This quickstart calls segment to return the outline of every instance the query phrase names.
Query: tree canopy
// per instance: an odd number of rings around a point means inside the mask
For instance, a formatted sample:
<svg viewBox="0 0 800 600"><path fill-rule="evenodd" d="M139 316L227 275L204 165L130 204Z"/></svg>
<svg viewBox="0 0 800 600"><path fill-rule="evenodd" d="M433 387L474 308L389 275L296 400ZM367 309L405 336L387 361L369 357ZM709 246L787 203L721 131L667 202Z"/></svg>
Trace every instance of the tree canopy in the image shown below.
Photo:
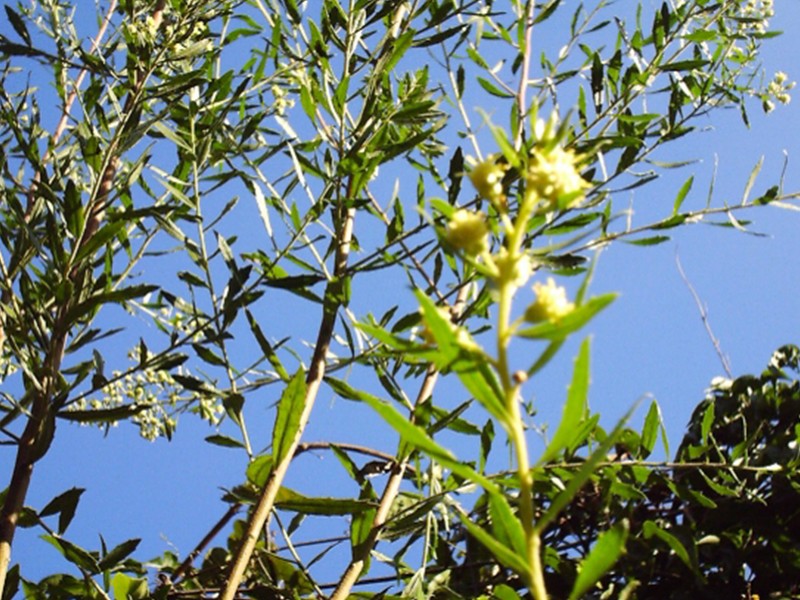
<svg viewBox="0 0 800 600"><path fill-rule="evenodd" d="M0 598L395 598L582 598L797 597L800 593L797 463L800 351L792 345L778 349L762 374L713 380L673 457L658 402L647 402L641 431L628 423L635 404L611 427L589 405L591 320L614 303L615 293L593 294L590 284L597 254L613 243L659 246L677 229L696 222L745 231L758 209L794 208L781 180L763 185L756 165L737 205L715 197L693 202L694 174L672 175L691 168L691 141L720 109L770 111L788 102L794 84L784 72L764 73L759 52L775 35L770 0L672 0L658 3L466 0L102 0L91 6L60 0L6 3L0 66L0 438L12 463L0 501ZM214 427L202 443L247 455L239 484L223 491L219 521L197 525L197 547L187 555L138 556L135 521L128 541L86 549L69 538L83 490L73 486L41 507L27 504L28 486L62 428L77 424L99 427L110 436L118 423L132 422L146 439L168 438L190 417ZM529 391L562 348L577 349L558 425L542 437ZM63 571L38 580L13 561L12 542L19 528L33 528L64 557ZM291 488L287 479L308 451L330 454L342 480L335 491ZM323 423L323 441L306 438L321 393L341 399L342 421ZM661 192L641 218L628 204L648 188ZM373 424L389 444L375 445Z"/></svg>

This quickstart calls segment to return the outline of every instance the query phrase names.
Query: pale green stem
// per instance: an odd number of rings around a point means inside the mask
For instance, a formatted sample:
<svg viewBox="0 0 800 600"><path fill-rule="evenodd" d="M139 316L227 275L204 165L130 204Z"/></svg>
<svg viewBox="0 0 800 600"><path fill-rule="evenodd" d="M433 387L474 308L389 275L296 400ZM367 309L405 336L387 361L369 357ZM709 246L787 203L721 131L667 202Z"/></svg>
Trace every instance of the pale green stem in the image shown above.
<svg viewBox="0 0 800 600"><path fill-rule="evenodd" d="M509 281L499 281L499 290L497 334L497 367L505 397L505 403L508 416L507 429L516 456L519 485L519 515L525 536L529 572L526 578L532 596L537 600L547 600L547 594L544 582L541 554L541 540L534 524L534 506L533 481L523 419L519 401L519 384L515 382L508 359L508 349L514 330L511 319L512 300L518 287L512 274ZM535 202L528 200L521 203L515 224L509 228L506 248L512 265L522 257L521 249L527 222Z"/></svg>

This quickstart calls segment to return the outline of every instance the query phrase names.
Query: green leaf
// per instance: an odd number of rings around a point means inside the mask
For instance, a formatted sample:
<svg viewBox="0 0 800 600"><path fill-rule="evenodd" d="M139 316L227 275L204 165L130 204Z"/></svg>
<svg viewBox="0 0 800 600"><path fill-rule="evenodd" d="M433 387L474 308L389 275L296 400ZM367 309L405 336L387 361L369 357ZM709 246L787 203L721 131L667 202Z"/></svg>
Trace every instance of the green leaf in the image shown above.
<svg viewBox="0 0 800 600"><path fill-rule="evenodd" d="M247 467L246 472L246 479L261 489L264 486L272 470L274 462L272 455L261 455L252 460Z"/></svg>
<svg viewBox="0 0 800 600"><path fill-rule="evenodd" d="M581 562L578 568L578 575L569 597L570 600L577 600L583 597L598 580L609 571L622 553L628 536L629 526L628 519L624 519L609 530L602 533L587 557Z"/></svg>
<svg viewBox="0 0 800 600"><path fill-rule="evenodd" d="M111 551L107 552L99 562L99 567L103 572L118 565L126 558L136 550L141 540L139 539L131 539L123 542L112 549Z"/></svg>
<svg viewBox="0 0 800 600"><path fill-rule="evenodd" d="M590 357L590 343L588 337L582 344L575 364L572 380L568 389L567 401L564 405L561 421L552 440L547 446L537 464L544 465L558 457L562 451L570 446L575 437L581 430L580 425L586 419L588 411L588 392L590 375L589 371Z"/></svg>
<svg viewBox="0 0 800 600"><path fill-rule="evenodd" d="M376 506L374 502L363 500L356 500L348 498L322 497L308 497L286 487L281 487L276 496L275 503L278 508L299 513L328 516L339 516L360 514L366 511L373 510Z"/></svg>
<svg viewBox="0 0 800 600"><path fill-rule="evenodd" d="M691 189L694 180L694 176L690 176L684 183L680 189L678 193L674 202L673 211L673 216L677 215L686 197Z"/></svg>
<svg viewBox="0 0 800 600"><path fill-rule="evenodd" d="M60 535L65 532L74 516L79 501L81 496L85 490L84 488L72 488L53 499L45 506L39 514L40 517L44 517L59 514L58 534Z"/></svg>
<svg viewBox="0 0 800 600"><path fill-rule="evenodd" d="M114 596L114 600L143 600L151 597L149 593L147 578L135 578L118 571L111 579L111 586Z"/></svg>
<svg viewBox="0 0 800 600"><path fill-rule="evenodd" d="M10 23L15 31L23 40L27 46L31 46L32 43L30 35L26 25L22 17L9 6L5 5L5 11Z"/></svg>
<svg viewBox="0 0 800 600"><path fill-rule="evenodd" d="M695 564L685 546L678 538L659 526L653 520L647 520L643 525L642 530L646 539L649 539L655 536L665 542L669 547L692 571L696 571Z"/></svg>
<svg viewBox="0 0 800 600"><path fill-rule="evenodd" d="M227 364L223 358L219 356L209 348L198 343L192 344L192 345L192 346L199 358L210 365L220 366L225 367Z"/></svg>
<svg viewBox="0 0 800 600"><path fill-rule="evenodd" d="M259 324L249 309L245 309L245 314L252 332L264 355L268 360L278 375L284 382L288 382L291 378L288 372L283 365L272 346L263 333Z"/></svg>
<svg viewBox="0 0 800 600"><path fill-rule="evenodd" d="M412 423L397 411L394 407L383 401L376 398L367 396L363 399L383 418L385 422L398 432L405 442L428 454L428 456L450 469L455 474L480 485L489 492L499 493L497 486L487 478L477 472L468 465L459 461L451 452L438 444L429 436L425 430Z"/></svg>
<svg viewBox="0 0 800 600"><path fill-rule="evenodd" d="M679 61L660 66L659 69L664 72L685 71L695 70L707 66L709 61L702 59L691 59L687 60Z"/></svg>
<svg viewBox="0 0 800 600"><path fill-rule="evenodd" d="M503 392L494 372L486 361L478 361L474 368L455 368L460 381L472 396L476 400L494 417L504 425L508 423L508 412L505 406Z"/></svg>
<svg viewBox="0 0 800 600"><path fill-rule="evenodd" d="M205 441L211 444L223 447L232 448L245 448L244 444L240 441L225 435L218 434L214 435L206 436Z"/></svg>
<svg viewBox="0 0 800 600"><path fill-rule="evenodd" d="M276 464L280 463L286 458L293 447L295 440L300 428L301 417L305 408L306 396L306 390L305 371L301 368L295 374L287 385L278 404L272 440L273 457Z"/></svg>
<svg viewBox="0 0 800 600"><path fill-rule="evenodd" d="M670 241L671 238L667 236L650 236L652 237L641 238L632 240L628 240L622 239L623 242L631 245L642 246L651 246L658 245Z"/></svg>
<svg viewBox="0 0 800 600"><path fill-rule="evenodd" d="M7 573L3 592L2 596L2 600L13 600L19 589L20 578L19 569L19 563L10 568Z"/></svg>
<svg viewBox="0 0 800 600"><path fill-rule="evenodd" d="M502 98L512 98L515 96L513 94L498 87L486 79L482 77L477 77L477 80L480 86L491 95Z"/></svg>
<svg viewBox="0 0 800 600"><path fill-rule="evenodd" d="M520 596L518 594L511 586L504 584L500 584L493 589L492 594L494 599L499 600L520 600Z"/></svg>
<svg viewBox="0 0 800 600"><path fill-rule="evenodd" d="M458 510L462 523L470 534L489 550L496 559L508 568L512 569L525 578L530 579L529 567L524 554L520 555L513 549L506 546L497 540L494 536L472 521L469 515L462 510Z"/></svg>
<svg viewBox="0 0 800 600"><path fill-rule="evenodd" d="M132 404L107 409L71 410L62 410L57 413L57 417L64 420L69 421L86 424L113 423L127 419L151 407L145 404Z"/></svg>
<svg viewBox="0 0 800 600"><path fill-rule="evenodd" d="M607 460L608 453L617 441L622 433L625 425L638 404L638 402L620 419L614 429L594 450L568 482L564 490L557 495L545 512L535 524L535 530L539 533L543 532L550 523L566 508L570 501L574 498L581 488L596 471L597 465L601 462Z"/></svg>
<svg viewBox="0 0 800 600"><path fill-rule="evenodd" d="M90 574L97 574L101 572L96 557L88 551L66 540L47 534L40 537L45 541L52 545L71 563Z"/></svg>
<svg viewBox="0 0 800 600"><path fill-rule="evenodd" d="M641 438L641 446L646 451L641 458L647 458L655 446L659 429L663 427L660 410L657 402L653 401L646 416Z"/></svg>
<svg viewBox="0 0 800 600"><path fill-rule="evenodd" d="M527 554L527 549L524 530L520 521L512 510L505 496L501 493L489 493L489 508L491 519L492 530L495 538L506 547L514 551L519 556L524 558Z"/></svg>
<svg viewBox="0 0 800 600"><path fill-rule="evenodd" d="M577 307L573 311L556 321L545 322L517 332L519 337L534 339L545 339L553 341L561 340L581 328L606 307L618 296L614 292L592 298L585 303Z"/></svg>

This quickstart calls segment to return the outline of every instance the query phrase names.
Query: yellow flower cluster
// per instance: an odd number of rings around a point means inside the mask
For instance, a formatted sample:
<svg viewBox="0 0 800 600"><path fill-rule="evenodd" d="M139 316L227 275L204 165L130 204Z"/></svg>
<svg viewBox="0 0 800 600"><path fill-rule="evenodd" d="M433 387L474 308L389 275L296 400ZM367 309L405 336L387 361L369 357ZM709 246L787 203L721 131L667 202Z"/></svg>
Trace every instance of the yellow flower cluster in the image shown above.
<svg viewBox="0 0 800 600"><path fill-rule="evenodd" d="M548 278L546 283L537 282L533 285L533 289L536 295L536 299L526 310L524 316L525 320L532 323L547 321L557 321L575 309L574 304L567 299L566 290L562 287L557 285L552 278Z"/></svg>
<svg viewBox="0 0 800 600"><path fill-rule="evenodd" d="M484 214L463 209L459 209L452 216L447 226L445 237L446 242L452 247L463 252L468 255L475 256L488 249L488 236L489 230Z"/></svg>
<svg viewBox="0 0 800 600"><path fill-rule="evenodd" d="M498 156L493 154L486 160L474 166L469 173L470 180L478 192L481 197L486 199L498 206L502 205L506 200L502 181L508 168L508 165L497 162Z"/></svg>
<svg viewBox="0 0 800 600"><path fill-rule="evenodd" d="M796 83L788 80L788 76L785 72L779 71L775 75L767 87L766 96L763 101L763 105L765 112L770 112L776 107L772 98L785 105L790 103L791 99L789 92L795 87Z"/></svg>
<svg viewBox="0 0 800 600"><path fill-rule="evenodd" d="M537 152L532 156L526 177L527 184L526 191L526 201L536 203L542 202L550 210L570 208L578 204L584 198L585 190L592 186L582 177L578 169L579 159L572 150L565 150L558 145L549 150Z"/></svg>

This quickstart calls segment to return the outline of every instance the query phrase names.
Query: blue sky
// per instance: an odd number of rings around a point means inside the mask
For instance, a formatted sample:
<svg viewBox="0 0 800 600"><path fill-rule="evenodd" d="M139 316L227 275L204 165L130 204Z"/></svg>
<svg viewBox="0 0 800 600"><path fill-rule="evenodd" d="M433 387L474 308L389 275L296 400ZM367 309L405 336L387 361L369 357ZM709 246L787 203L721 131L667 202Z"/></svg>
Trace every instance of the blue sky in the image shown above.
<svg viewBox="0 0 800 600"><path fill-rule="evenodd" d="M746 214L754 230L768 235L763 238L699 224L677 230L673 242L646 249L618 244L600 254L592 292L618 291L621 297L588 328L593 340L591 406L610 424L640 397L655 398L661 407L674 449L695 404L701 400L711 378L724 373L690 292L677 271L676 256L708 309L709 321L736 375L762 370L774 349L785 343L800 343L800 313L797 309L797 283L800 279L800 213L768 207ZM69 533L76 543L97 548L99 532L111 546L130 537L143 537L138 557L154 556L172 547L184 556L226 508L219 500L220 487L239 484L247 461L243 453L206 446L201 440L211 429L184 418L173 441L144 442L132 426L123 424L104 438L99 431L60 424L51 452L36 468L27 504L40 507L55 495L73 486L87 488ZM673 184L661 183L634 191L635 210L646 212L648 203L670 206L681 182L693 172L697 179L686 205L703 205L715 163L718 164L713 203L737 203L751 171L763 155L765 164L753 191L757 194L776 182L788 154L785 192L800 190L800 176L796 166L800 158L800 100L764 116L754 101L750 108L751 128L747 130L736 112L714 113L707 130L679 148L683 157L702 161L677 173ZM385 442L385 431L362 414L355 432L345 403L328 393L320 398L306 439L313 440L350 435L366 444L394 446L394 441ZM773 25L787 34L767 44L762 57L767 74L784 69L793 80L800 80L800 71L795 72L800 4L788 2L778 4ZM536 397L542 419L555 424L567 384L577 339L530 389ZM11 561L23 563L26 575L36 578L63 567L54 550L38 540L36 530L19 530ZM335 466L330 456L312 455L291 476L289 484L299 486L330 479L335 488ZM7 448L0 450L0 473L9 473L13 454ZM271 398L253 410L269 424ZM255 426L256 447L266 446L270 437ZM633 424L639 424L644 413L641 408Z"/></svg>

